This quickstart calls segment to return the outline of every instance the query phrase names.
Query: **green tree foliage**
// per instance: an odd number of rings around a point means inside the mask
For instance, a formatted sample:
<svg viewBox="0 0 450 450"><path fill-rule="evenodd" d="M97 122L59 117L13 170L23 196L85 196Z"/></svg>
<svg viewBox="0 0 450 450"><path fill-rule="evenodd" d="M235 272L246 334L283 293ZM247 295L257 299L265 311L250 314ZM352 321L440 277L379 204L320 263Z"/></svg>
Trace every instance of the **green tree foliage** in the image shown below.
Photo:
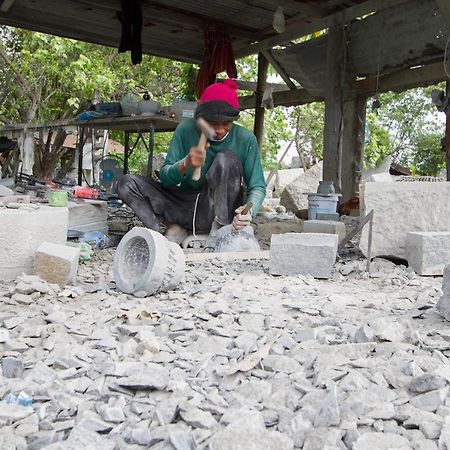
<svg viewBox="0 0 450 450"><path fill-rule="evenodd" d="M323 158L323 136L324 116L325 108L324 103L313 103L290 108L288 109L290 127L294 130L294 136L295 144L300 160L301 166L308 168Z"/></svg>
<svg viewBox="0 0 450 450"><path fill-rule="evenodd" d="M16 29L3 27L0 44L2 71L0 78L0 119L3 123L30 122L46 123L74 116L79 112L93 99L95 89L99 89L101 101L118 101L127 92L141 93L145 90L162 104L170 104L174 98L182 94L183 83L180 83L188 65L161 58L144 55L142 64L132 67L129 54L118 54L117 50L84 42ZM62 156L61 148L43 143L38 148L35 168L38 175L50 175L58 159ZM170 138L157 134L156 150L165 149ZM65 135L54 142L63 143ZM141 145L137 152L144 151Z"/></svg>
<svg viewBox="0 0 450 450"><path fill-rule="evenodd" d="M400 93L386 93L379 95L381 108L374 110L368 105L367 121L369 125L369 142L366 148L365 157L365 167L377 167L387 156L392 155L393 161L412 168L413 173L420 175L437 175L439 171L444 165L445 156L441 149L440 137L444 136L444 115L436 110L431 101L431 90L437 86L432 87L414 89ZM437 87L442 89L442 85Z"/></svg>

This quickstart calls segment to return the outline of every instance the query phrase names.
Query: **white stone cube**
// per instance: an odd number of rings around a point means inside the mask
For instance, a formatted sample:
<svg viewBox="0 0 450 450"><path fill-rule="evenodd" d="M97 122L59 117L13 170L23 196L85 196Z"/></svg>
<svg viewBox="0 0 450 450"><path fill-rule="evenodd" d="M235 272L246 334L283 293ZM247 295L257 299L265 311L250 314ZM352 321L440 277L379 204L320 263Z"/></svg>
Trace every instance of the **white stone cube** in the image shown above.
<svg viewBox="0 0 450 450"><path fill-rule="evenodd" d="M45 242L39 246L35 256L35 274L48 282L57 284L62 287L68 284L74 284L76 280L80 252L80 248Z"/></svg>
<svg viewBox="0 0 450 450"><path fill-rule="evenodd" d="M334 234L304 233L289 233L278 235L272 235L269 263L270 267L270 273L273 275L311 275L316 278L329 278L331 275L331 271L336 259L338 240L338 236Z"/></svg>
<svg viewBox="0 0 450 450"><path fill-rule="evenodd" d="M64 207L53 207L45 206L32 211L20 209L0 209L0 279L11 279L24 273L31 274L33 271L35 251L44 242L51 242L60 244L64 244L67 240L68 218L68 210Z"/></svg>
<svg viewBox="0 0 450 450"><path fill-rule="evenodd" d="M372 257L381 256L392 256L406 259L406 233L418 231L440 231L450 230L450 182L381 182L361 184L361 215L367 214L370 210L374 209L372 249ZM361 234L360 249L367 256L367 250L369 226L366 225Z"/></svg>
<svg viewBox="0 0 450 450"><path fill-rule="evenodd" d="M406 248L407 258L409 265L417 273L424 276L428 275L430 276L443 275L444 268L450 261L450 231L444 232L408 232L406 238Z"/></svg>
<svg viewBox="0 0 450 450"><path fill-rule="evenodd" d="M334 234L338 235L339 243L344 239L346 235L346 231L345 224L341 222L337 221L311 220L306 220L303 225L303 231L306 233L319 233Z"/></svg>

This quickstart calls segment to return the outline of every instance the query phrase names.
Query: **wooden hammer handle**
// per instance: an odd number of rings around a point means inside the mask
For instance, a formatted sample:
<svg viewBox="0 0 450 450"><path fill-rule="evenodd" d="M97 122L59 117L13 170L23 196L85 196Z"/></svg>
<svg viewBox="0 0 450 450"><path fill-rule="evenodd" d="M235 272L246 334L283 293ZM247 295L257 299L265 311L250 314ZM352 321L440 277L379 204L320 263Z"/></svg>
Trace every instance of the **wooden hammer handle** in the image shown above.
<svg viewBox="0 0 450 450"><path fill-rule="evenodd" d="M204 152L206 147L207 142L207 138L205 134L202 132L197 146L203 149ZM192 180L197 181L200 179L201 175L201 167L197 167L193 169Z"/></svg>
<svg viewBox="0 0 450 450"><path fill-rule="evenodd" d="M253 205L253 203L252 202L248 202L241 213L239 214L244 215L246 215L251 209Z"/></svg>

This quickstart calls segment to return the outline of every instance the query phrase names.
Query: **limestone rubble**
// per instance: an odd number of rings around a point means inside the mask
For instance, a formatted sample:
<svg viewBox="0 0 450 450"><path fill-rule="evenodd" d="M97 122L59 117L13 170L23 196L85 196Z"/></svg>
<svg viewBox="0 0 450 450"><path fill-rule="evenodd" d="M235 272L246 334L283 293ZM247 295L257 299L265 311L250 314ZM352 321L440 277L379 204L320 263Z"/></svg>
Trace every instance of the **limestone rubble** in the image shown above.
<svg viewBox="0 0 450 450"><path fill-rule="evenodd" d="M389 449L442 450L450 448L450 408L449 385L450 326L436 311L435 304L441 295L441 278L421 278L405 268L380 259L373 261L371 275L364 271L365 260L345 259L336 265L331 280L316 280L308 276L274 277L268 274L268 260L232 262L218 260L188 263L186 280L181 289L144 298L123 294L115 288L111 274L113 250L102 250L88 263L80 265L77 286L61 288L29 275L0 285L0 398L25 392L33 398L32 406L13 405L0 402L0 449L212 449L329 449L380 450Z"/></svg>

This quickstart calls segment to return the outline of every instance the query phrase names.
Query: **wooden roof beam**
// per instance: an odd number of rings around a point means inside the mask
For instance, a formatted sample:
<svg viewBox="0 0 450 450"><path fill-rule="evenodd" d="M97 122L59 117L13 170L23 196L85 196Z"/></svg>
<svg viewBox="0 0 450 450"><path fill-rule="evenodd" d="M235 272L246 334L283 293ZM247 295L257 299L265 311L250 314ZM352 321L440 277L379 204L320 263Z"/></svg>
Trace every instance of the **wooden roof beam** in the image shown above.
<svg viewBox="0 0 450 450"><path fill-rule="evenodd" d="M285 82L289 89L297 89L297 87L275 58L274 59L270 51L271 50L267 50L262 52L269 62L270 63Z"/></svg>
<svg viewBox="0 0 450 450"><path fill-rule="evenodd" d="M432 64L403 70L390 74L378 77L378 87L376 77L369 78L355 82L352 89L348 92L345 98L346 101L359 96L365 97L369 97L378 93L391 91L396 92L400 92L418 87L423 87L439 83L445 80L446 76L442 62ZM304 89L293 90L273 93L274 106L295 106L324 100L323 96L315 96L310 94ZM241 110L254 109L256 102L255 95L238 98Z"/></svg>

